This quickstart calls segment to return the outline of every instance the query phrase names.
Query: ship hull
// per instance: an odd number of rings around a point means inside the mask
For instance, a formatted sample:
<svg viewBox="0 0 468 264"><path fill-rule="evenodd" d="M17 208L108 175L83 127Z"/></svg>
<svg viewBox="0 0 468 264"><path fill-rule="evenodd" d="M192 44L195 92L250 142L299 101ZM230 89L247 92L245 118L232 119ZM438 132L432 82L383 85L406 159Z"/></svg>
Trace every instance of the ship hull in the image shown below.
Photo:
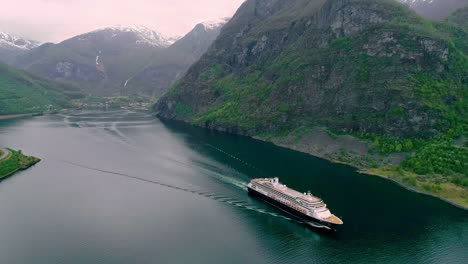
<svg viewBox="0 0 468 264"><path fill-rule="evenodd" d="M322 228L331 230L335 230L338 225L332 223L326 222L320 220L305 214L290 207L280 202L249 187L248 190L249 195L253 196L262 200L263 200L271 205L280 209L286 212L303 221L310 226L317 228Z"/></svg>

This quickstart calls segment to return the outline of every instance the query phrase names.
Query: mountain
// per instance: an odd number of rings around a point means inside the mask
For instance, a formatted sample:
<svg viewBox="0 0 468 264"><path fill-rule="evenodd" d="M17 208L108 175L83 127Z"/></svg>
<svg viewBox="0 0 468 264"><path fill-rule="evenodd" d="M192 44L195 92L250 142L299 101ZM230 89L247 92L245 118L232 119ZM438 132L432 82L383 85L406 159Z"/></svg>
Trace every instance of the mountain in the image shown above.
<svg viewBox="0 0 468 264"><path fill-rule="evenodd" d="M468 6L466 6L457 10L451 14L446 18L446 22L454 24L462 29L466 31L468 31Z"/></svg>
<svg viewBox="0 0 468 264"><path fill-rule="evenodd" d="M468 0L396 0L402 3L407 5L417 13L423 17L434 20L438 20L445 17L456 10L465 6L468 5Z"/></svg>
<svg viewBox="0 0 468 264"><path fill-rule="evenodd" d="M28 51L39 46L40 42L35 41L26 39L13 35L4 32L0 32L0 60L2 61L11 62L15 57Z"/></svg>
<svg viewBox="0 0 468 264"><path fill-rule="evenodd" d="M75 92L76 88L69 86L71 85L56 82L43 78L35 76L32 74L15 69L3 63L0 63L0 115L34 113L41 112L52 109L58 109L70 106L70 99L83 96Z"/></svg>
<svg viewBox="0 0 468 264"><path fill-rule="evenodd" d="M124 93L132 95L137 95L150 96L153 98L157 98L167 91L172 84L183 76L190 66L198 60L203 55L219 34L221 29L229 19L224 18L197 24L194 29L182 38L177 41L162 53L155 57L151 63L141 71L134 76L130 77L124 84L125 89Z"/></svg>
<svg viewBox="0 0 468 264"><path fill-rule="evenodd" d="M451 14L441 23L436 24L438 29L449 34L452 40L458 49L462 50L466 54L468 54L468 42L466 38L468 34L468 5L463 8L457 10Z"/></svg>
<svg viewBox="0 0 468 264"><path fill-rule="evenodd" d="M51 79L70 82L75 84L90 93L98 95L108 95L119 94L126 80L151 62L155 56L163 51L170 45L170 41L151 29L143 27L126 27L119 26L101 29L74 37L57 44L48 43L40 46L17 58L14 65L20 68Z"/></svg>
<svg viewBox="0 0 468 264"><path fill-rule="evenodd" d="M468 136L468 58L461 45L467 42L468 36L464 30L455 30L460 34L455 42L452 32L444 31L459 25L439 26L418 16L407 7L390 0L247 0L223 29L215 42L201 58L155 105L154 110L159 118L179 120L203 127L254 137L332 160L348 163L363 169L375 169L372 173L387 176L421 190L449 199L452 194L459 193L456 199L468 207L467 193L468 150L466 140Z"/></svg>

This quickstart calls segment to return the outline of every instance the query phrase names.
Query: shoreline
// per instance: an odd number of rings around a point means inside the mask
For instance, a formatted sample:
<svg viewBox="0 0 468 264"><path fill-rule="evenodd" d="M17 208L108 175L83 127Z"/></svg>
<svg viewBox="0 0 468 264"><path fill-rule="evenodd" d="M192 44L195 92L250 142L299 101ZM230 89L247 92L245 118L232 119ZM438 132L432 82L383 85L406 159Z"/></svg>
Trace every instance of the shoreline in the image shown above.
<svg viewBox="0 0 468 264"><path fill-rule="evenodd" d="M369 175L372 176L376 176L390 181L408 190L419 194L426 195L433 197L448 203L452 205L461 209L468 210L468 207L466 207L460 204L456 203L452 201L435 195L430 193L419 190L416 188L406 185L403 183L397 180L391 178L387 176L372 172L372 171L364 169L359 169L357 172L361 174ZM346 164L347 165L351 166L352 165Z"/></svg>
<svg viewBox="0 0 468 264"><path fill-rule="evenodd" d="M1 182L14 175L15 173L28 169L41 161L41 159L31 156L26 156L21 153L22 152L17 152L10 149L8 149L10 153L9 157L0 161L0 164L4 162L8 162L9 158L15 154L13 153L19 153L21 159L28 161L28 163L24 166L20 166L22 161L18 161L18 164L16 165L16 169L7 173L3 175L0 175L0 182Z"/></svg>
<svg viewBox="0 0 468 264"><path fill-rule="evenodd" d="M9 115L0 115L0 120L4 120L17 118L26 117L31 117L37 114L35 113L31 113L27 114L23 114Z"/></svg>
<svg viewBox="0 0 468 264"><path fill-rule="evenodd" d="M372 176L376 176L384 179L389 180L395 183L409 191L411 191L420 194L427 195L440 200L448 203L451 205L461 209L468 210L468 207L445 198L435 195L435 194L423 191L404 184L404 183L397 180L391 178L385 175L374 172L372 172L370 168L361 168L353 164L341 161L330 159L324 156L320 156L307 152L299 150L287 145L283 144L276 143L259 137L249 136L250 138L274 144L276 146L288 149L299 152L318 158L337 164L346 165L357 169L357 173Z"/></svg>
<svg viewBox="0 0 468 264"><path fill-rule="evenodd" d="M299 152L318 158L337 164L342 164L357 169L357 173L363 174L371 176L377 176L391 181L399 185L409 191L433 197L445 202L451 205L461 209L468 210L468 207L451 200L442 197L435 194L423 191L406 185L402 182L391 178L385 175L373 172L370 172L371 168L361 168L357 165L346 162L336 160L328 158L325 156L320 156L316 154L301 150L288 145L279 143L272 140L268 140L264 138L258 136L244 135L239 134L228 131L223 131L219 129L213 128L209 128L181 120L177 119L171 119L156 115L156 117L163 120L167 120L181 122L190 125L206 129L213 130L226 133L249 137L249 138L261 141L270 143L276 146L288 149ZM378 168L383 168L382 166Z"/></svg>
<svg viewBox="0 0 468 264"><path fill-rule="evenodd" d="M34 162L23 168L19 168L3 176L0 176L0 182L1 182L11 177L16 173L21 171L26 170L35 165L41 161L41 159L39 159Z"/></svg>

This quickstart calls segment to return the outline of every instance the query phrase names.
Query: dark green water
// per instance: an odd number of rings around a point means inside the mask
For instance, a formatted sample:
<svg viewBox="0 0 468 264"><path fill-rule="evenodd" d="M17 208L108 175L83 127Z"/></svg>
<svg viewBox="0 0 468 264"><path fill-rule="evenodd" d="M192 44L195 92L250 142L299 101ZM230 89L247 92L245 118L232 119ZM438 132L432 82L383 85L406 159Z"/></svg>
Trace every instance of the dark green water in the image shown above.
<svg viewBox="0 0 468 264"><path fill-rule="evenodd" d="M0 121L0 146L11 147L42 158L43 162L0 183L0 264L110 263L114 264L177 263L468 263L468 212L449 205L434 198L410 192L381 178L357 174L352 168L334 164L302 154L246 138L223 134L173 123L163 123L146 114L125 112L97 112L4 121ZM278 177L290 187L303 191L310 190L314 194L323 198L333 213L343 218L345 224L341 230L331 234L313 230L288 218L281 212L247 196L245 186L252 177ZM150 180L147 182L97 170L110 171Z"/></svg>

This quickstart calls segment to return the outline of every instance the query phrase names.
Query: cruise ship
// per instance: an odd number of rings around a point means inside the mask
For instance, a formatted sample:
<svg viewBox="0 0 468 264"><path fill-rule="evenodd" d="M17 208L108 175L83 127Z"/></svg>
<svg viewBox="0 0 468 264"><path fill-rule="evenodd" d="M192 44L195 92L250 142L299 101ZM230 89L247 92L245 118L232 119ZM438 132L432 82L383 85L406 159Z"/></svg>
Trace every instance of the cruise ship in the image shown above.
<svg viewBox="0 0 468 264"><path fill-rule="evenodd" d="M322 199L313 196L309 193L301 193L286 186L280 183L278 178L266 178L264 179L253 179L248 185L248 190L249 194L256 196L269 203L299 218L309 225L320 228L333 229L343 224L342 220L331 213Z"/></svg>

